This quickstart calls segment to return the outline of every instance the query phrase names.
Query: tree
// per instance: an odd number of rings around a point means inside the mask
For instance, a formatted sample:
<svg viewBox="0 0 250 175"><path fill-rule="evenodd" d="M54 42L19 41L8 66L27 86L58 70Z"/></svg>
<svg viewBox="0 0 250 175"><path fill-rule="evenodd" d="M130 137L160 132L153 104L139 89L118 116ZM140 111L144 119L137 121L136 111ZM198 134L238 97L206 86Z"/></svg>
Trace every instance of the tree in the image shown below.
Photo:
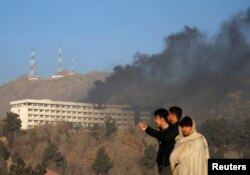
<svg viewBox="0 0 250 175"><path fill-rule="evenodd" d="M154 169L155 165L155 159L156 151L155 146L151 144L151 145L146 146L146 147L144 151L143 157L141 158L141 162L140 160L142 166L149 170Z"/></svg>
<svg viewBox="0 0 250 175"><path fill-rule="evenodd" d="M41 164L37 164L37 165L34 171L35 173L32 175L43 175L47 173L46 167L42 166Z"/></svg>
<svg viewBox="0 0 250 175"><path fill-rule="evenodd" d="M14 133L15 135L20 132L21 126L21 120L19 119L19 115L15 113L11 112L8 112L6 118L5 120L4 118L5 125L4 123L3 130L3 135L7 136L8 135L11 133Z"/></svg>
<svg viewBox="0 0 250 175"><path fill-rule="evenodd" d="M19 157L15 157L17 158L13 159L13 163L10 168L10 175L22 175L31 174L31 169L30 167L26 168L25 166L25 162Z"/></svg>
<svg viewBox="0 0 250 175"><path fill-rule="evenodd" d="M229 126L227 120L223 118L219 118L221 119L215 119L207 120L203 122L200 129L202 134L205 136L208 142L211 146L214 146L218 148L221 147L226 146L224 145L228 143L229 130Z"/></svg>
<svg viewBox="0 0 250 175"><path fill-rule="evenodd" d="M107 137L111 137L116 134L118 128L117 128L116 124L116 120L111 118L112 117L107 117L105 121L105 136Z"/></svg>
<svg viewBox="0 0 250 175"><path fill-rule="evenodd" d="M13 163L10 168L10 174L8 175L44 175L47 171L45 166L41 166L40 164L37 165L35 169L34 170L30 164L27 168L25 164L25 163L18 153L14 153L15 155L13 161Z"/></svg>
<svg viewBox="0 0 250 175"><path fill-rule="evenodd" d="M59 169L63 174L66 171L67 165L65 157L58 151L58 147L55 144L51 143L50 143L46 149L44 151L41 164L44 167L48 167L51 161L55 166L55 167Z"/></svg>
<svg viewBox="0 0 250 175"><path fill-rule="evenodd" d="M243 154L243 158L248 159L250 158L250 150L248 149L244 149Z"/></svg>
<svg viewBox="0 0 250 175"><path fill-rule="evenodd" d="M5 160L7 160L9 158L10 154L9 150L8 149L5 145L6 144L3 144L0 140L0 156Z"/></svg>
<svg viewBox="0 0 250 175"><path fill-rule="evenodd" d="M6 118L7 119L4 119L3 133L4 137L5 135L8 141L8 145L11 147L12 147L14 140L17 135L20 131L21 127L21 120L19 119L19 115L15 113L11 112L8 112Z"/></svg>
<svg viewBox="0 0 250 175"><path fill-rule="evenodd" d="M241 136L241 141L245 146L247 149L250 143L250 120L249 118L244 120L243 128Z"/></svg>
<svg viewBox="0 0 250 175"><path fill-rule="evenodd" d="M53 156L57 153L58 149L58 148L55 144L51 143L50 143L44 151L42 159L42 165L48 166L50 160L52 160Z"/></svg>
<svg viewBox="0 0 250 175"><path fill-rule="evenodd" d="M0 174L3 175L8 175L7 171L7 167L6 162L1 156L0 158Z"/></svg>
<svg viewBox="0 0 250 175"><path fill-rule="evenodd" d="M107 154L104 147L102 147L98 149L96 156L96 158L92 165L92 168L96 174L97 175L107 175L110 169L112 168L113 164L110 157Z"/></svg>
<svg viewBox="0 0 250 175"><path fill-rule="evenodd" d="M102 126L101 126L96 123L94 123L94 125L88 129L89 131L89 135L93 138L97 140L100 140L102 138L103 134L103 130Z"/></svg>

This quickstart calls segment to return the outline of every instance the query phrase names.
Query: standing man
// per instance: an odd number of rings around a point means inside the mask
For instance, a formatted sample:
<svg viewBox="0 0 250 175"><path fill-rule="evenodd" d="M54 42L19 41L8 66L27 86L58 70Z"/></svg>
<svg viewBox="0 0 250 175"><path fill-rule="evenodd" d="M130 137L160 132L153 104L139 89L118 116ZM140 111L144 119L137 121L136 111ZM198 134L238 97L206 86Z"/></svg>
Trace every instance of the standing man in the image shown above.
<svg viewBox="0 0 250 175"><path fill-rule="evenodd" d="M209 154L207 142L204 136L197 132L196 133L195 123L190 117L186 116L181 120L179 124L180 126L180 130L179 134L176 138L176 143L173 151L170 157L171 168L173 172L173 175L207 175L208 173L208 162Z"/></svg>
<svg viewBox="0 0 250 175"><path fill-rule="evenodd" d="M159 144L159 149L157 155L156 161L158 166L158 171L160 175L170 175L172 174L170 166L169 158L175 144L175 138L178 134L178 124L182 114L182 109L178 107L174 106L174 107L169 108L169 114L167 110L163 108L159 109L154 112L154 121L156 125L159 130L156 130L150 127L143 123L139 123L138 126L141 130L146 132L149 135L157 139Z"/></svg>

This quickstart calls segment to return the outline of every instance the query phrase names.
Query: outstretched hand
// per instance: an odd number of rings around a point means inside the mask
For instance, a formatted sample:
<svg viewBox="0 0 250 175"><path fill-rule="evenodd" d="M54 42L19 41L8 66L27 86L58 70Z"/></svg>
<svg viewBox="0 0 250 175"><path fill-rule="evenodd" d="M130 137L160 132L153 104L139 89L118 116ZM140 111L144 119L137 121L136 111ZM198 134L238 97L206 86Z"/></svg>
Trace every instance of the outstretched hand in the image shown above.
<svg viewBox="0 0 250 175"><path fill-rule="evenodd" d="M145 131L146 130L148 126L144 123L140 122L139 124L138 122L138 127L140 130Z"/></svg>

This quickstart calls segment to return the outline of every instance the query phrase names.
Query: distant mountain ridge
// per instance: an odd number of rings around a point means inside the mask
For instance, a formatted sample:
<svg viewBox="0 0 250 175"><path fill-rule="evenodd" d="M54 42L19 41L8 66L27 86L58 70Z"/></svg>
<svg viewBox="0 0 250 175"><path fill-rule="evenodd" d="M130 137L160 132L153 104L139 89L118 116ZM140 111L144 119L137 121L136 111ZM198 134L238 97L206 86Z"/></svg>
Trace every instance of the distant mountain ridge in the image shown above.
<svg viewBox="0 0 250 175"><path fill-rule="evenodd" d="M15 80L9 82L5 84L0 86L0 118L4 117L6 112L10 111L10 107L9 105L10 101L25 99L29 98L40 99L48 99L66 101L79 102L83 102L86 98L90 89L94 86L94 82L98 80L105 80L109 73L105 72L89 72L91 73L83 74L78 73L72 74L63 74L63 78L39 78L36 80L28 80L28 76L24 75Z"/></svg>

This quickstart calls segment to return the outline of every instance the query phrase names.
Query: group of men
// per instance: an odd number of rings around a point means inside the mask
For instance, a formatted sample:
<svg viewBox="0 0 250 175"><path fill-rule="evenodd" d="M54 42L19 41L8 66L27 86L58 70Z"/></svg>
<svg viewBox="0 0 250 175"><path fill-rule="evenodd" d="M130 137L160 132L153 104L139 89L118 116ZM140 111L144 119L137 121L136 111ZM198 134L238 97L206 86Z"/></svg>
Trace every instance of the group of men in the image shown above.
<svg viewBox="0 0 250 175"><path fill-rule="evenodd" d="M151 128L147 124L143 123L139 123L138 126L141 130L146 132L149 135L157 139L159 144L159 149L157 155L156 161L158 166L158 171L160 175L208 175L208 161L209 155L207 142L203 135L197 132L196 131L195 123L193 119L188 116L182 117L182 109L176 106L172 106L167 110L163 108L157 109L154 113L154 121L158 129L158 130Z"/></svg>

